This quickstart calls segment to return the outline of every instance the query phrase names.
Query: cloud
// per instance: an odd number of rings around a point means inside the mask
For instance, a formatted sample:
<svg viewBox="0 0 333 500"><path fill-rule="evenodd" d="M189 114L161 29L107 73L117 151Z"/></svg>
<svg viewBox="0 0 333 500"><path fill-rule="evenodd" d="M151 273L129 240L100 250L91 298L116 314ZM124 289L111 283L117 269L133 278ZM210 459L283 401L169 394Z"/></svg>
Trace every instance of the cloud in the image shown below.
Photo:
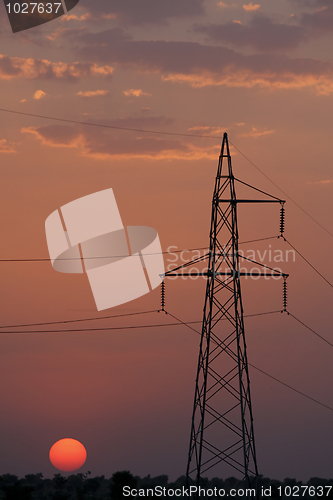
<svg viewBox="0 0 333 500"><path fill-rule="evenodd" d="M35 136L41 141L43 145L47 145L55 147L78 147L80 143L80 134L76 131L74 127L67 126L53 125L47 125L49 126L35 127L30 127L22 128L21 131L23 133L31 134Z"/></svg>
<svg viewBox="0 0 333 500"><path fill-rule="evenodd" d="M223 128L223 127L200 126L194 126L187 129L190 131L192 131L198 134L213 136L220 136L222 139L223 134L225 131L227 127Z"/></svg>
<svg viewBox="0 0 333 500"><path fill-rule="evenodd" d="M314 2L299 0L299 4L316 8L314 12L306 12L296 16L292 13L291 17L298 21L298 24L289 24L273 22L269 17L258 13L254 15L248 24L240 27L235 27L232 23L200 25L195 26L195 31L205 33L209 39L215 42L228 42L236 46L248 45L262 51L279 50L291 49L297 47L300 43L314 39L328 32L333 32L333 0L318 0ZM251 3L242 7L246 10L255 12L261 5Z"/></svg>
<svg viewBox="0 0 333 500"><path fill-rule="evenodd" d="M232 22L220 24L194 25L194 31L206 34L211 41L218 42L227 42L237 46L251 46L260 51L274 51L290 49L297 46L308 37L308 32L302 27L295 25L288 25L280 23L274 23L269 17L261 15L254 15L248 25Z"/></svg>
<svg viewBox="0 0 333 500"><path fill-rule="evenodd" d="M217 4L218 7L222 8L226 8L237 9L239 8L237 4L231 3L233 4L227 4L226 2L222 1L218 1Z"/></svg>
<svg viewBox="0 0 333 500"><path fill-rule="evenodd" d="M44 145L49 147L68 148L76 148L79 155L102 160L111 158L116 159L144 158L149 159L185 159L192 160L205 158L214 159L218 156L219 145L213 146L204 139L195 139L195 144L190 137L180 139L151 133L129 132L118 130L107 131L99 128L81 126L45 125L47 126L22 128L21 132L32 135ZM143 128L157 131L161 128L172 131L170 127L173 121L164 117L130 117L125 119L111 120L106 120L100 123L114 127L129 127L137 129Z"/></svg>
<svg viewBox="0 0 333 500"><path fill-rule="evenodd" d="M108 19L108 20L112 19L116 19L117 17L117 15L113 13L109 14L103 14L102 17L104 19Z"/></svg>
<svg viewBox="0 0 333 500"><path fill-rule="evenodd" d="M81 97L88 97L86 98L93 97L105 96L109 95L110 92L107 90L98 90L94 91L79 91L76 95L80 96Z"/></svg>
<svg viewBox="0 0 333 500"><path fill-rule="evenodd" d="M33 97L34 99L39 100L47 95L47 93L45 93L45 92L41 90L37 90L34 94Z"/></svg>
<svg viewBox="0 0 333 500"><path fill-rule="evenodd" d="M77 16L73 14L69 15L65 15L62 19L64 21L69 21L73 20L78 21L83 21L87 20L91 18L91 14L90 13L86 13L80 16Z"/></svg>
<svg viewBox="0 0 333 500"><path fill-rule="evenodd" d="M307 181L307 184L316 185L322 185L331 184L333 183L333 179L327 179L329 180L313 181Z"/></svg>
<svg viewBox="0 0 333 500"><path fill-rule="evenodd" d="M15 153L16 151L8 142L6 139L2 139L1 141L0 139L0 153Z"/></svg>
<svg viewBox="0 0 333 500"><path fill-rule="evenodd" d="M252 4L252 2L251 2L248 4L243 5L243 9L247 11L255 11L259 9L260 8L260 4Z"/></svg>
<svg viewBox="0 0 333 500"><path fill-rule="evenodd" d="M294 3L301 6L310 7L315 8L314 12L307 12L300 15L300 25L305 28L308 28L313 37L317 37L320 35L333 30L333 2L330 0L290 0Z"/></svg>
<svg viewBox="0 0 333 500"><path fill-rule="evenodd" d="M328 32L333 31L333 6L331 1L329 4L325 5L321 8L312 13L304 13L301 17L301 24L305 27L311 29L314 33L318 35L322 32Z"/></svg>
<svg viewBox="0 0 333 500"><path fill-rule="evenodd" d="M246 133L240 134L240 137L250 137L256 139L260 137L270 135L274 133L274 130L260 130L253 126L251 131Z"/></svg>
<svg viewBox="0 0 333 500"><path fill-rule="evenodd" d="M178 83L187 83L193 87L216 86L247 88L290 89L313 89L319 94L329 94L333 92L333 63L307 58L290 58L284 55L274 54L258 54L244 55L229 48L204 45L193 42L139 41L125 40L121 32L117 42L117 36L113 30L109 30L99 33L84 33L75 35L76 42L82 44L82 48L77 50L81 57L125 68L131 68L144 73L158 73L163 80ZM236 29L243 26L235 24Z"/></svg>
<svg viewBox="0 0 333 500"><path fill-rule="evenodd" d="M98 76L109 77L114 71L111 66L98 66L97 64L88 62L84 63L75 62L71 63L57 62L55 63L47 60L27 58L11 57L6 55L0 54L0 80L10 80L16 78L37 79L48 80L53 79L60 80L75 81L79 79L91 76Z"/></svg>
<svg viewBox="0 0 333 500"><path fill-rule="evenodd" d="M24 36L28 38L31 43L40 43L41 38L40 37L40 33L35 33L37 32L33 31L30 33L24 33ZM53 32L49 35L46 35L46 39L52 42L53 42L59 37L60 37L63 31L63 28L59 27Z"/></svg>
<svg viewBox="0 0 333 500"><path fill-rule="evenodd" d="M152 94L144 92L140 89L127 89L129 90L124 90L123 92L125 96L133 96L137 97L146 96L151 96Z"/></svg>
<svg viewBox="0 0 333 500"><path fill-rule="evenodd" d="M291 2L302 6L311 7L318 7L320 8L322 6L330 6L331 4L331 0L290 0Z"/></svg>
<svg viewBox="0 0 333 500"><path fill-rule="evenodd" d="M263 73L256 74L251 70L247 71L239 71L232 74L227 74L219 75L206 73L196 74L171 74L167 77L162 78L166 81L178 83L184 83L188 84L194 88L200 88L208 86L223 86L231 88L267 88L271 90L282 89L291 90L314 89L318 95L330 95L333 91L333 75L331 70L329 75L296 75L292 73L278 74L261 74Z"/></svg>
<svg viewBox="0 0 333 500"><path fill-rule="evenodd" d="M204 13L204 8L205 0L120 0L101 0L97 1L87 0L81 0L81 6L86 8L92 15L113 15L123 24L137 25L152 24L165 24L167 20L174 18L190 18Z"/></svg>

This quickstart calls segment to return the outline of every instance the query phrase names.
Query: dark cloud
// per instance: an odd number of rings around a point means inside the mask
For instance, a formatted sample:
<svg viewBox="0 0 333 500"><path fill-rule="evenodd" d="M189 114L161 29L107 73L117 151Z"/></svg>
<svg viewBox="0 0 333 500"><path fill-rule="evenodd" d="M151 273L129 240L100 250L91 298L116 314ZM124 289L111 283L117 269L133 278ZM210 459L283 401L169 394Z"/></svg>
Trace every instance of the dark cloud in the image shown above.
<svg viewBox="0 0 333 500"><path fill-rule="evenodd" d="M235 46L251 46L258 50L263 52L284 50L296 48L302 42L317 38L326 32L333 31L333 0L292 0L292 2L304 7L311 7L316 10L309 12L304 12L294 17L298 24L291 24L277 23L267 16L255 13L248 24L242 24L238 22L231 22L223 24L206 24L208 25L196 24L193 31L206 34L208 39L215 42L225 43L229 43Z"/></svg>
<svg viewBox="0 0 333 500"><path fill-rule="evenodd" d="M291 3L302 6L309 7L317 7L328 6L328 8L331 4L332 3L331 0L290 0Z"/></svg>
<svg viewBox="0 0 333 500"><path fill-rule="evenodd" d="M325 6L319 9L312 13L304 13L301 18L301 22L302 26L304 26L313 30L314 34L317 34L323 31L325 32L333 30L333 1L328 5L330 6Z"/></svg>
<svg viewBox="0 0 333 500"><path fill-rule="evenodd" d="M80 155L102 159L113 157L122 158L141 157L159 159L196 159L216 155L216 151L209 145L205 144L201 147L196 138L194 147L191 138L178 139L160 136L152 133L128 132L117 130L108 130L78 125L72 126L52 125L37 127L30 127L22 129L23 133L32 134L46 146L55 147L77 148ZM112 120L103 120L98 123L115 127L125 127L148 130L170 130L174 120L162 116L158 117L143 117L132 116L127 118Z"/></svg>
<svg viewBox="0 0 333 500"><path fill-rule="evenodd" d="M78 50L79 57L118 67L132 68L144 72L158 73L163 79L178 82L186 82L193 86L218 85L223 85L231 87L252 87L257 86L275 88L299 88L312 87L316 89L318 93L330 93L333 89L333 64L312 59L298 58L293 59L283 55L275 54L266 54L244 55L226 47L209 46L191 42L142 41L124 40L122 34L117 42L114 31L110 30L99 33L78 33L75 39L81 46Z"/></svg>
<svg viewBox="0 0 333 500"><path fill-rule="evenodd" d="M86 47L93 48L105 46L113 47L118 45L123 42L131 40L132 36L127 33L121 28L114 28L102 31L96 32L92 32L85 28L80 28L76 29L71 29L66 31L63 35L66 37L71 39L72 43L82 47L82 43Z"/></svg>
<svg viewBox="0 0 333 500"><path fill-rule="evenodd" d="M115 15L122 23L134 25L153 23L164 23L171 18L177 18L192 17L198 15L203 14L205 0L100 0L96 1L92 0L82 0L80 5L84 7L94 15L106 15L110 16Z"/></svg>
<svg viewBox="0 0 333 500"><path fill-rule="evenodd" d="M34 129L43 139L45 143L52 143L53 145L64 146L72 146L78 138L78 133L74 127L69 126L51 125L43 126ZM25 131L31 131L31 129L22 129Z"/></svg>
<svg viewBox="0 0 333 500"><path fill-rule="evenodd" d="M315 5L319 7L323 6L332 7L332 4L331 0L315 0Z"/></svg>
<svg viewBox="0 0 333 500"><path fill-rule="evenodd" d="M333 30L333 0L291 0L291 2L297 5L304 7L309 7L316 10L312 12L305 12L299 16L300 25L310 30L312 36L315 37L323 33L328 32Z"/></svg>
<svg viewBox="0 0 333 500"><path fill-rule="evenodd" d="M239 46L247 45L252 46L261 51L273 51L293 48L303 41L307 38L307 32L304 28L294 25L288 25L280 23L275 23L268 17L261 15L254 15L248 25L240 24L235 22L222 24L194 25L194 31L206 34L210 40L217 42L228 42L234 45Z"/></svg>

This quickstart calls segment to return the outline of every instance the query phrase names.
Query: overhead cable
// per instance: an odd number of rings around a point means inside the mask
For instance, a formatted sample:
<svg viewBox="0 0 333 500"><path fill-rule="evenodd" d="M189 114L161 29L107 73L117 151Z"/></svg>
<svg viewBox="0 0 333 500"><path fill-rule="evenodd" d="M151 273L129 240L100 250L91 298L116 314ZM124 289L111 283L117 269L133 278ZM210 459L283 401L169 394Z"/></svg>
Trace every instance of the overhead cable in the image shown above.
<svg viewBox="0 0 333 500"><path fill-rule="evenodd" d="M248 363L249 365L250 366L263 374L279 383L280 384L301 395L306 398L332 411L333 411L333 407L330 406L325 404L318 400L302 392L288 384L273 376L261 369L250 363ZM192 330L200 335L202 334L197 330L192 327L188 326L188 324L184 322L175 316L168 312L169 315L180 322L181 325L187 326ZM216 343L215 339L213 338L212 337L211 341ZM273 311L274 312L269 312L265 314L271 314L275 312Z"/></svg>
<svg viewBox="0 0 333 500"><path fill-rule="evenodd" d="M317 273L325 282L333 288L333 284L327 279L326 279L324 275L309 262L293 245L284 237L282 237L285 242L292 248L293 248L298 255Z"/></svg>
<svg viewBox="0 0 333 500"><path fill-rule="evenodd" d="M31 117L50 120L66 123L110 129L120 130L132 132L148 133L152 134L172 136L179 136L193 138L221 139L221 136L194 134L191 134L143 129L104 124L100 124L92 122L86 122L43 115L12 110L4 108L0 108L0 112L4 112L18 115ZM333 237L333 234L320 223L303 208L266 174L253 162L238 148L230 141L228 142L266 178L286 196L293 203L327 233Z"/></svg>

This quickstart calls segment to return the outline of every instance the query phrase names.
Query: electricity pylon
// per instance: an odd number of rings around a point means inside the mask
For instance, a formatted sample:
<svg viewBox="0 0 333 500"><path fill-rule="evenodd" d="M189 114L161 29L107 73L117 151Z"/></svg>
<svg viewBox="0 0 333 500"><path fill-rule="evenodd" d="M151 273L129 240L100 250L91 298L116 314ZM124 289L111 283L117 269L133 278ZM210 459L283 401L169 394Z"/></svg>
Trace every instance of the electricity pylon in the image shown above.
<svg viewBox="0 0 333 500"><path fill-rule="evenodd" d="M167 272L166 276L189 276L199 275L207 277L206 289L196 382L187 470L187 477L190 484L202 485L202 475L219 464L219 474L225 474L232 469L240 474L248 487L257 488L258 470L257 466L250 387L241 290L241 276L259 276L263 273L241 272L239 263L237 209L238 203L281 203L283 208L284 201L277 198L234 178L227 134L223 138L212 203L209 254L203 257L209 259L208 272L196 273L175 272L179 269L189 267L189 263ZM235 185L236 181L269 197L265 199L237 199ZM280 276L286 278L280 271L272 269L269 276ZM281 209L281 234L284 227L283 223L284 209Z"/></svg>

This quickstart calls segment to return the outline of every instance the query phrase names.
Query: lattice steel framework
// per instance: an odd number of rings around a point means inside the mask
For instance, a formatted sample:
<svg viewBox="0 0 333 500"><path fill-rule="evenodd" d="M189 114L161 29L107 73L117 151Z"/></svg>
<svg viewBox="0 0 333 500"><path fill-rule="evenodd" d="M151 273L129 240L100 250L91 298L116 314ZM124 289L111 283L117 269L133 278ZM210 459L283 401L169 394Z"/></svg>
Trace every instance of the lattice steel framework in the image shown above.
<svg viewBox="0 0 333 500"><path fill-rule="evenodd" d="M207 276L207 281L195 392L187 470L187 478L191 484L201 485L202 475L220 463L219 475L230 473L230 467L240 473L248 487L257 488L258 470L256 456L247 354L245 337L240 277L251 273L240 271L238 244L237 204L251 202L284 202L272 196L269 200L240 200L236 198L235 184L227 134L223 138L212 204L212 212L210 234L210 246L208 272L199 274Z"/></svg>

